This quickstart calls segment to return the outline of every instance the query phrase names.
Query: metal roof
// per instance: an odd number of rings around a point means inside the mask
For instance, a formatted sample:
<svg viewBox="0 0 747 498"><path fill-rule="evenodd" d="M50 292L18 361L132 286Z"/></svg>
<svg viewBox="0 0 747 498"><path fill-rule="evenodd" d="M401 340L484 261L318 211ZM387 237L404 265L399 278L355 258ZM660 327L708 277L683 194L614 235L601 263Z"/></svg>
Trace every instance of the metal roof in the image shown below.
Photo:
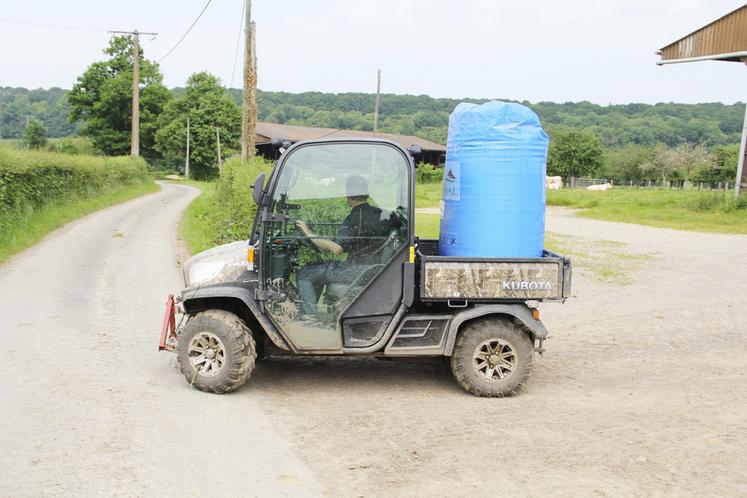
<svg viewBox="0 0 747 498"><path fill-rule="evenodd" d="M256 123L257 144L270 143L272 139L281 139L293 142L325 138L378 138L387 139L397 143L406 148L412 145L418 145L425 151L433 151L446 152L445 146L415 136L384 133L374 133L368 131L310 127L263 122Z"/></svg>
<svg viewBox="0 0 747 498"><path fill-rule="evenodd" d="M662 48L658 53L661 57L659 64L704 60L747 61L747 4L740 7L705 26Z"/></svg>

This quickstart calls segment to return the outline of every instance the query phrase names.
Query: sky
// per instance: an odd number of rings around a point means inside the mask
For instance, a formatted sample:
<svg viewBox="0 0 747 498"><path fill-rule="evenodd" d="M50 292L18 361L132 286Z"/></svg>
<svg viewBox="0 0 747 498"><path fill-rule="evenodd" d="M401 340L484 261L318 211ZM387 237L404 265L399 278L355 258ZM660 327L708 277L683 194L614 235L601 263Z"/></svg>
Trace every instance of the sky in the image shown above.
<svg viewBox="0 0 747 498"><path fill-rule="evenodd" d="M679 102L685 103L746 101L747 66L731 62L705 62L657 66L656 50L742 5L736 0L344 0L253 0L252 16L257 26L258 87L272 91L375 92L377 68L382 70L382 92L458 98L486 98L560 102L585 100L600 104ZM25 0L0 0L0 86L70 88L89 64L104 57L102 51L111 36L107 30L157 31L157 37L142 36L142 44L146 58L159 60L176 44L208 0ZM213 0L188 37L160 64L166 86L182 86L190 74L204 69L220 77L225 86L241 87L242 51L234 68L236 48L241 30L243 0ZM28 23L83 28L62 29L21 24Z"/></svg>

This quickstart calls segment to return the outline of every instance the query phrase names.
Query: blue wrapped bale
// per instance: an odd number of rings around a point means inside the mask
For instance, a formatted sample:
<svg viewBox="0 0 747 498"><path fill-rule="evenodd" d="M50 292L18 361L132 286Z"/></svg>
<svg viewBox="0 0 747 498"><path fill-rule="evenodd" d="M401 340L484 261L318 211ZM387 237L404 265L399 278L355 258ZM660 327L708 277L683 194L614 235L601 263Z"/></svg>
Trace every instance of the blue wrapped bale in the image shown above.
<svg viewBox="0 0 747 498"><path fill-rule="evenodd" d="M546 157L549 140L535 112L520 104L492 101L481 105L462 103L450 114L447 147L447 156L444 174L439 249L441 255L472 257L541 257L544 245Z"/></svg>

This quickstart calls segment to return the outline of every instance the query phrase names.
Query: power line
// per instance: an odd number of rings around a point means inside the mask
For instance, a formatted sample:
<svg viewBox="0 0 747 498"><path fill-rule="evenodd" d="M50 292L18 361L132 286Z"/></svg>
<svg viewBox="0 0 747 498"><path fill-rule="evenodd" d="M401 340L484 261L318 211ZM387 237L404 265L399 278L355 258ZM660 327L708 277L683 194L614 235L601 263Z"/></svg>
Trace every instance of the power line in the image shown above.
<svg viewBox="0 0 747 498"><path fill-rule="evenodd" d="M11 19L0 19L0 23L16 25L38 27L42 28L55 29L71 30L84 31L103 32L107 32L110 30L99 28L93 28L87 27L73 26L50 24L32 22L15 20Z"/></svg>
<svg viewBox="0 0 747 498"><path fill-rule="evenodd" d="M158 61L159 63L171 54L180 44L186 37L196 24L200 18L206 10L212 1L213 0L208 0L206 4L198 15L186 31L173 47L162 57Z"/></svg>
<svg viewBox="0 0 747 498"><path fill-rule="evenodd" d="M246 2L242 2L242 9L238 35L237 40L234 59L229 88L232 88L233 86L234 79L237 62L240 43L244 20L243 21L246 6Z"/></svg>

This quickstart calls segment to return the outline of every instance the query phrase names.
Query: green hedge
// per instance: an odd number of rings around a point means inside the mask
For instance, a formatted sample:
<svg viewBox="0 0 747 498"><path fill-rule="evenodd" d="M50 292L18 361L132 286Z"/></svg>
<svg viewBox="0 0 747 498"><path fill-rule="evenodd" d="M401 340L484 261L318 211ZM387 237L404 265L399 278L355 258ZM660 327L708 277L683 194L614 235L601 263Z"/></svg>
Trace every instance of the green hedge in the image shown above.
<svg viewBox="0 0 747 498"><path fill-rule="evenodd" d="M229 159L222 166L219 179L214 183L214 189L207 189L203 195L206 198L192 204L186 213L187 223L184 234L193 252L198 252L213 246L249 238L256 211L256 206L252 197L252 186L257 175L261 172L266 172L268 180L273 166L272 162L257 157L246 161L236 158Z"/></svg>
<svg viewBox="0 0 747 498"><path fill-rule="evenodd" d="M146 163L142 158L71 155L50 152L14 150L3 148L0 152L0 242L9 237L13 230L22 229L27 219L34 213L50 205L59 205L67 202L87 199L102 195L108 195L120 189L145 182L148 177Z"/></svg>

